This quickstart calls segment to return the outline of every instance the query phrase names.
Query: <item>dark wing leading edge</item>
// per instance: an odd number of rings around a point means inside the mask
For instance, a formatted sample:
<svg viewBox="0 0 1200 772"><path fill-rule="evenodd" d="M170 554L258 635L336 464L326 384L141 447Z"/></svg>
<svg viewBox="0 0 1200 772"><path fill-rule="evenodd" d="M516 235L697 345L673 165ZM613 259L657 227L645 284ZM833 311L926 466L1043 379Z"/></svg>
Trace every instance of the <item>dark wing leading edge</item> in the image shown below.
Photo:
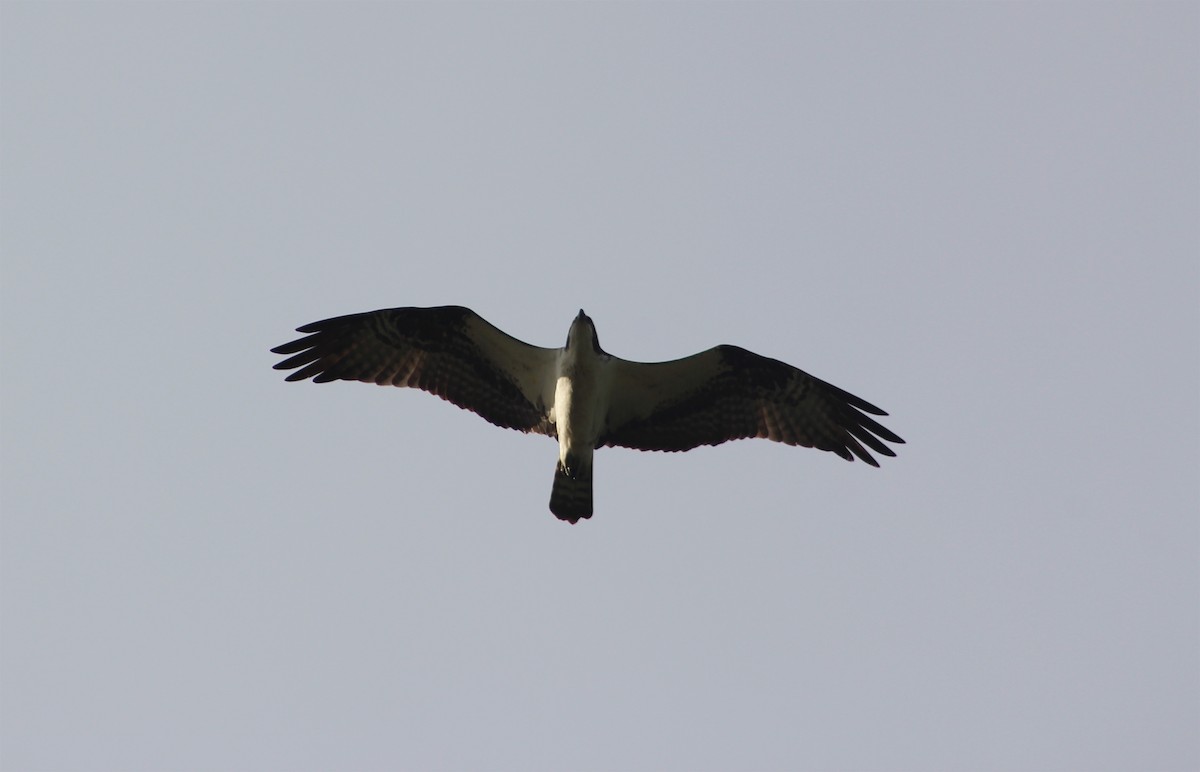
<svg viewBox="0 0 1200 772"><path fill-rule="evenodd" d="M647 450L679 451L741 438L761 438L833 452L850 461L856 457L873 466L879 466L869 451L892 457L896 453L881 440L899 444L904 440L865 414L886 415L884 411L851 394L778 360L766 358L736 346L719 346L691 357L664 363L640 363L617 360L614 397L599 444Z"/></svg>
<svg viewBox="0 0 1200 772"><path fill-rule="evenodd" d="M273 366L280 370L295 370L285 380L296 381L311 378L316 382L347 380L422 389L472 412L501 427L556 436L554 427L547 419L546 373L552 373L557 350L531 346L504 333L467 308L450 306L433 308L395 308L331 318L300 327L296 330L309 335L271 349L275 354L294 355Z"/></svg>

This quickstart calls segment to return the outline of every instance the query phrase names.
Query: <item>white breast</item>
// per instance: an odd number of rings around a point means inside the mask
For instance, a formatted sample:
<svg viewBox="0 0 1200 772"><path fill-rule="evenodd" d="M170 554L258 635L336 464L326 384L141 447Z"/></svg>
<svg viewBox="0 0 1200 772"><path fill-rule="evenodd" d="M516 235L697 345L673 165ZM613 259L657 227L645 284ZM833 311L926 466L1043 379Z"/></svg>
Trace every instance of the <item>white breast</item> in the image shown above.
<svg viewBox="0 0 1200 772"><path fill-rule="evenodd" d="M609 358L598 356L583 346L573 346L560 352L557 369L552 416L555 423L560 443L560 460L565 459L568 453L589 459L603 424L609 401L612 378Z"/></svg>

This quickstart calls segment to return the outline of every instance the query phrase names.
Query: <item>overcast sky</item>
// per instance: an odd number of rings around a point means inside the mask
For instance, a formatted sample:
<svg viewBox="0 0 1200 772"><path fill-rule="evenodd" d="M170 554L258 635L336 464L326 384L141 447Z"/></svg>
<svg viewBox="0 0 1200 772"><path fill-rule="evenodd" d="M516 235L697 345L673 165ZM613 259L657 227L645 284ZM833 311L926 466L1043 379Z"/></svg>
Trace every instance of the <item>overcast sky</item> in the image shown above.
<svg viewBox="0 0 1200 772"><path fill-rule="evenodd" d="M0 505L0 766L16 770L1190 770L1200 767L1200 14L1196 3L795 4L3 3L0 7ZM571 527L546 509L557 450L548 438L500 430L425 393L349 383L284 383L268 350L309 321L378 307L464 304L526 342L558 347L581 306L595 319L603 347L627 359L662 361L728 342L789 362L881 406L907 445L879 468L758 440L670 455L606 448L595 459L595 518Z"/></svg>

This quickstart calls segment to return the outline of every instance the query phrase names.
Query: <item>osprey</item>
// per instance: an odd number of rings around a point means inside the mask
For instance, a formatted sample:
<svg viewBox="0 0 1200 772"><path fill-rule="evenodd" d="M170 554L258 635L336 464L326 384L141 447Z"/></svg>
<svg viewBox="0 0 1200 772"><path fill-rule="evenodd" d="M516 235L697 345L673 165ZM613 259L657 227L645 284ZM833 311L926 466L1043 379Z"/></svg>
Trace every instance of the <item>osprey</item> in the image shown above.
<svg viewBox="0 0 1200 772"><path fill-rule="evenodd" d="M574 523L593 514L592 479L594 449L607 446L663 451L681 451L741 438L759 438L830 451L851 462L856 457L877 468L869 449L888 457L896 454L880 440L903 444L904 440L865 414L888 415L874 405L785 363L724 344L689 357L655 364L626 361L603 351L592 320L580 309L561 348L541 348L513 338L465 307L428 308L394 308L337 317L298 327L306 336L271 349L273 353L292 356L274 365L274 369L295 370L285 380L348 380L421 389L474 412L497 426L558 438L559 451L549 507L558 518Z"/></svg>

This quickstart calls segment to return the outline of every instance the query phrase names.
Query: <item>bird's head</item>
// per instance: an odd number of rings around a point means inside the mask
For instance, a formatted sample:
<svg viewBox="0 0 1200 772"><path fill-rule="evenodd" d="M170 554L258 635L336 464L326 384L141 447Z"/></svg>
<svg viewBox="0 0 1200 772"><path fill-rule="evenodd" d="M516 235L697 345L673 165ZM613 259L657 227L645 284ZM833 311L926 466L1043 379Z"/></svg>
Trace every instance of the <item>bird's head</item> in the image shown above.
<svg viewBox="0 0 1200 772"><path fill-rule="evenodd" d="M581 309L573 321L567 336L566 348L570 348L582 342L589 342L596 353L601 351L595 327L590 317L585 314L585 310Z"/></svg>

